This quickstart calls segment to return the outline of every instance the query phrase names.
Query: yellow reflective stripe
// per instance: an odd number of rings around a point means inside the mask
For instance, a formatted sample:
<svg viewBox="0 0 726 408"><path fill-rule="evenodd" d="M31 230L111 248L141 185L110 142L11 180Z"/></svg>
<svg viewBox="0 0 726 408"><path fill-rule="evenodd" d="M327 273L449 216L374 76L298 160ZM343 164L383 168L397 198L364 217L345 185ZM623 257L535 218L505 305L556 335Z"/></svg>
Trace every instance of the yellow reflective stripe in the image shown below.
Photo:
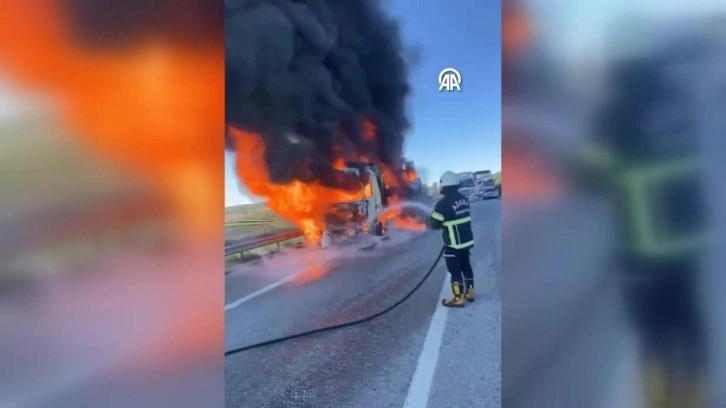
<svg viewBox="0 0 726 408"><path fill-rule="evenodd" d="M455 220L443 222L442 225L447 228L449 236L449 246L453 248L458 249L465 248L473 244L473 240L466 243L457 243L458 241L456 237L455 229L457 226L471 221L471 217L469 216L463 218Z"/></svg>
<svg viewBox="0 0 726 408"><path fill-rule="evenodd" d="M581 156L583 161L600 168L611 168L617 164L616 158L611 150L602 145L594 143L589 143L582 149Z"/></svg>
<svg viewBox="0 0 726 408"><path fill-rule="evenodd" d="M646 165L629 168L622 171L619 180L623 183L629 183L631 182L642 183L658 181L662 181L673 176L698 170L701 160L693 157L690 157L679 160L675 160L669 161L659 164Z"/></svg>
<svg viewBox="0 0 726 408"><path fill-rule="evenodd" d="M461 249L469 247L473 245L474 241L472 240L465 243L448 245L451 247L455 249Z"/></svg>
<svg viewBox="0 0 726 408"><path fill-rule="evenodd" d="M671 182L673 177L695 173L698 169L699 160L692 157L677 161L672 161L657 165L646 166L624 170L617 179L624 188L629 198L629 203L631 207L631 220L636 238L634 243L639 252L652 256L666 256L679 252L692 250L705 243L706 235L698 235L672 240L657 236L655 229L654 221L651 216L653 212L649 210L648 200L654 198L649 190L651 186L665 184Z"/></svg>
<svg viewBox="0 0 726 408"><path fill-rule="evenodd" d="M446 223L444 223L444 224L448 231L449 235L449 240L450 244L455 244L453 243L457 242L454 229L454 226L450 225L446 225Z"/></svg>
<svg viewBox="0 0 726 408"><path fill-rule="evenodd" d="M454 226L462 224L471 221L471 218L472 217L468 216L463 218L455 220L443 222L443 225L448 227L449 226Z"/></svg>
<svg viewBox="0 0 726 408"><path fill-rule="evenodd" d="M445 219L445 217L441 214L435 211L433 213L432 211L431 218L432 218L439 221L443 222Z"/></svg>
<svg viewBox="0 0 726 408"><path fill-rule="evenodd" d="M695 236L664 242L652 243L641 248L641 252L651 257L658 258L668 257L674 255L692 252L704 247L709 243L709 234L701 234Z"/></svg>

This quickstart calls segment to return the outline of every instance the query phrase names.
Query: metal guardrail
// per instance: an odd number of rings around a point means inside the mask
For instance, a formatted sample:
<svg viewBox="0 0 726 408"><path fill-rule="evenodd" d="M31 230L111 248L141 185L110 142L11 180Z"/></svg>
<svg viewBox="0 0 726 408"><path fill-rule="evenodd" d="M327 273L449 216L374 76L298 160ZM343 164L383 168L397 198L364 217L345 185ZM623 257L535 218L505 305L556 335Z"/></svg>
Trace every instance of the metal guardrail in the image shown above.
<svg viewBox="0 0 726 408"><path fill-rule="evenodd" d="M301 237L303 236L302 232L295 230L291 230L289 231L285 231L271 235L267 235L246 240L242 242L229 245L225 247L225 256L234 255L270 245L279 244L284 241Z"/></svg>
<svg viewBox="0 0 726 408"><path fill-rule="evenodd" d="M248 226L269 225L275 223L276 220L271 219L269 220L249 220L231 221L225 223L225 227Z"/></svg>
<svg viewBox="0 0 726 408"><path fill-rule="evenodd" d="M279 244L284 241L301 237L303 236L302 232L295 230L289 230L269 235L265 235L248 239L241 242L228 245L225 248L225 256L229 256L239 254L270 245L278 244L277 250L280 249ZM430 198L431 203L436 199Z"/></svg>

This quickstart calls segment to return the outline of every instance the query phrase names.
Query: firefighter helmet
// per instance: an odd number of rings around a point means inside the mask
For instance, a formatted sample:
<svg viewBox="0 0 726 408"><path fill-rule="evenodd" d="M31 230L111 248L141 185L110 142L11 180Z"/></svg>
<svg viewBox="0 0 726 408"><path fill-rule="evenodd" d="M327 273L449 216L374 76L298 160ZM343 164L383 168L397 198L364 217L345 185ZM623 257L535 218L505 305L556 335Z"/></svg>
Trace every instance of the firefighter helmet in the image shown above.
<svg viewBox="0 0 726 408"><path fill-rule="evenodd" d="M456 173L449 171L445 171L442 175L440 179L440 187L454 186L458 186L459 184L459 179Z"/></svg>

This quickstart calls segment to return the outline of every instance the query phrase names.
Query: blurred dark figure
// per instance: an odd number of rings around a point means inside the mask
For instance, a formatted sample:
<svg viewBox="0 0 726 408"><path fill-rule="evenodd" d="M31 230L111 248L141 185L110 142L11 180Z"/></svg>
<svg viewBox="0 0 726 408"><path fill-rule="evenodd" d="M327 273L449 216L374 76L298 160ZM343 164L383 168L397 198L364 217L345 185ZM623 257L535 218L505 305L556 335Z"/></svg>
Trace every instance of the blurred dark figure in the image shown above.
<svg viewBox="0 0 726 408"><path fill-rule="evenodd" d="M618 222L616 228L621 246L618 250L626 311L631 319L639 340L643 385L648 407L707 407L707 361L704 316L697 290L700 272L699 264L705 249L706 218L699 141L701 130L698 94L703 79L694 69L707 59L708 47L691 37L666 39L665 33L658 45L650 43L630 55L611 59L607 71L611 92L597 111L591 138L585 150L586 184L590 188L605 188L611 195Z"/></svg>

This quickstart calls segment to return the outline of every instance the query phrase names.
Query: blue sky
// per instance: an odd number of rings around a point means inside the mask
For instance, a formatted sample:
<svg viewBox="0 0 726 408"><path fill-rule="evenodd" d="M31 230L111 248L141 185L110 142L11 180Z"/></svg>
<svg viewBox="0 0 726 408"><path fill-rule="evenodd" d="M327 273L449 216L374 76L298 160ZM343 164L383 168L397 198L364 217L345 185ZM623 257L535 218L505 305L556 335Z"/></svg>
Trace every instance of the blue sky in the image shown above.
<svg viewBox="0 0 726 408"><path fill-rule="evenodd" d="M451 2L436 0L390 0L386 6L392 15L398 19L405 44L418 50L418 64L412 67L410 77L413 92L408 105L412 128L407 136L405 153L431 182L436 180L444 170L463 171L488 169L498 172L501 168L501 87L500 49L501 5L497 0L458 0ZM226 205L234 205L248 202L235 179L233 168L234 158L230 153L226 156ZM462 92L438 92L438 73L447 66L458 69L462 76Z"/></svg>

